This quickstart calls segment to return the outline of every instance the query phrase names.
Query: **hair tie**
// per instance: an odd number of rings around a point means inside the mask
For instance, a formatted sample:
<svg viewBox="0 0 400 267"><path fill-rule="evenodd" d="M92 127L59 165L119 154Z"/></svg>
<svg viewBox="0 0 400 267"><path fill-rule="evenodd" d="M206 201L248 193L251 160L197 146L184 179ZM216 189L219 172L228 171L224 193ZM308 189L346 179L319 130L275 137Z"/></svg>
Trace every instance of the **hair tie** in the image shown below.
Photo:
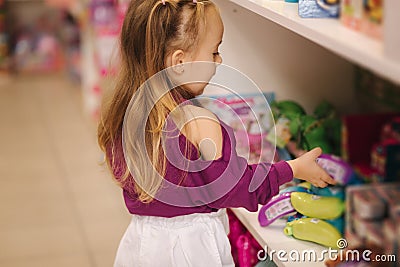
<svg viewBox="0 0 400 267"><path fill-rule="evenodd" d="M163 5L165 6L166 4L165 0L161 0Z"/></svg>

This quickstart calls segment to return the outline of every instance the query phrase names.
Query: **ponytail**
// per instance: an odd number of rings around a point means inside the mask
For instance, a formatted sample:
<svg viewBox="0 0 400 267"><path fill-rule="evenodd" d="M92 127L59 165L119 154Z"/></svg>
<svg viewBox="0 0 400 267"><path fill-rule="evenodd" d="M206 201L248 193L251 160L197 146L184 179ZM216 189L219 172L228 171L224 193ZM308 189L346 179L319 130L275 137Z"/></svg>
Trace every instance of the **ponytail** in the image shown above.
<svg viewBox="0 0 400 267"><path fill-rule="evenodd" d="M166 57L175 50L181 49L185 51L192 51L198 43L201 30L204 30L206 21L205 10L207 6L215 6L211 1L205 0L131 0L121 31L120 41L121 67L111 100L104 99L101 118L98 128L98 142L100 146L106 153L107 162L112 170L119 167L114 165L118 153L115 152L121 144L116 142L122 134L122 126L125 114L131 99L142 84L153 75L164 69ZM155 170L164 177L166 165L166 160L161 147L161 133L167 116L178 104L169 92L159 99L156 89L160 93L161 89L148 87L138 94L140 99L134 99L132 109L136 111L130 124L133 129L140 128L138 124L146 124L145 141L147 150L134 148L128 152L128 156L133 159L135 178L133 178L125 164L124 175L118 175L114 173L114 177L120 186L131 191L133 185L138 198L142 202L151 202L162 183L155 172L149 172L149 164L144 159L150 158ZM147 118L143 111L145 106L151 104L153 108ZM131 140L137 139L139 133L132 132Z"/></svg>

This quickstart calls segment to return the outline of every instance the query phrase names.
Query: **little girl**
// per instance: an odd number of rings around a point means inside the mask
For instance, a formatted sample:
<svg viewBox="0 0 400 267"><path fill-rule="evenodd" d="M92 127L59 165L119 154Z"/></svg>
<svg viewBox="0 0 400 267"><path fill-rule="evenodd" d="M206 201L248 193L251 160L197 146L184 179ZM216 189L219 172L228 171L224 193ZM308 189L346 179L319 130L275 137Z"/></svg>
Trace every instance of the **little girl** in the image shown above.
<svg viewBox="0 0 400 267"><path fill-rule="evenodd" d="M126 14L120 39L121 67L118 81L110 101L105 103L98 131L98 141L105 154L114 177L121 187L127 208L132 215L132 220L119 245L114 266L234 266L227 234L229 229L225 208L242 207L256 212L259 204L265 204L277 193L281 184L291 181L294 176L321 187L336 183L314 162L321 153L319 147L294 160L274 164L262 163L249 165L246 160L236 154L234 136L231 128L206 109L188 104L182 106L187 123L172 123L177 134L163 142L162 133L167 125L167 120L176 108L187 100L202 94L206 83L198 82L178 86L153 103L150 114L145 113L156 87L141 87L151 76L167 68L177 73L188 73L191 62L211 62L217 65L223 62L218 50L223 34L223 25L217 8L213 2L206 0L132 0ZM174 154L183 153L191 167L202 162L208 165L195 171L181 168L170 162L170 153L174 159ZM234 182L222 196L221 189L227 184L219 182L221 175ZM199 188L203 190L169 190L168 182L184 188ZM259 179L260 185L254 190L248 190L252 179ZM123 133L124 117L130 124L129 131ZM173 199L184 199L186 204L173 204ZM131 140L132 148L126 149L124 139ZM133 113L125 118L128 106ZM137 131L139 127L146 129L142 135ZM168 193L171 201L163 201ZM176 141L175 145L167 144L171 140Z"/></svg>

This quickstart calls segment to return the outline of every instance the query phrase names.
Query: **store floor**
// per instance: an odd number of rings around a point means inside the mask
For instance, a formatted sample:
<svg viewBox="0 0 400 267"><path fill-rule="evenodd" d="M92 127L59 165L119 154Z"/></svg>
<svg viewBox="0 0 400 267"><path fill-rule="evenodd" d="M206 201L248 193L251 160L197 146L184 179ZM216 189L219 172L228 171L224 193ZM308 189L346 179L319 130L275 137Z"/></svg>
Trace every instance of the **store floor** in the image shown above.
<svg viewBox="0 0 400 267"><path fill-rule="evenodd" d="M111 266L120 239L129 222L129 216L125 209L119 188L113 183L106 167L101 165L102 154L97 145L95 127L88 118L83 115L80 88L72 84L62 75L28 75L15 78L0 77L0 266L14 267L73 266Z"/></svg>

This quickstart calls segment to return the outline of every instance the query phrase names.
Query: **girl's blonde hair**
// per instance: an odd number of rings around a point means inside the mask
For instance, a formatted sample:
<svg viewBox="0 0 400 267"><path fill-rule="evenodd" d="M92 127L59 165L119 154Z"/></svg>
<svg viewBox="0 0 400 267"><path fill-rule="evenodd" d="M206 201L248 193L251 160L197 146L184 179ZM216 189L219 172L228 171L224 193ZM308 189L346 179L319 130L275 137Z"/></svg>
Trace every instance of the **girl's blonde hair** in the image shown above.
<svg viewBox="0 0 400 267"><path fill-rule="evenodd" d="M98 129L98 142L101 148L106 154L106 161L112 171L116 160L116 147L121 146L117 142L121 137L125 112L131 99L141 85L153 75L166 68L165 60L168 55L179 49L190 52L195 49L201 34L200 30L205 28L205 10L209 7L217 8L211 1L175 0L131 0L122 28L120 38L120 70L113 93L109 99L104 99L101 117ZM161 136L166 117L178 105L176 95L171 91L154 103L154 94L148 90L140 90L140 101L133 101L132 110L136 110L134 121L130 121L131 127L141 128L139 124L145 124L145 149L132 149L129 153L129 157L133 158L134 171L135 175L134 179L125 165L124 174L119 177L113 176L122 187L133 185L139 200L143 202L151 202L159 189L162 183L155 172L149 171L149 164L145 161L149 156L155 169L160 175L164 176L166 169L166 159L161 147ZM152 109L148 117L144 112L146 105L153 105ZM130 139L135 139L135 133L130 133Z"/></svg>

